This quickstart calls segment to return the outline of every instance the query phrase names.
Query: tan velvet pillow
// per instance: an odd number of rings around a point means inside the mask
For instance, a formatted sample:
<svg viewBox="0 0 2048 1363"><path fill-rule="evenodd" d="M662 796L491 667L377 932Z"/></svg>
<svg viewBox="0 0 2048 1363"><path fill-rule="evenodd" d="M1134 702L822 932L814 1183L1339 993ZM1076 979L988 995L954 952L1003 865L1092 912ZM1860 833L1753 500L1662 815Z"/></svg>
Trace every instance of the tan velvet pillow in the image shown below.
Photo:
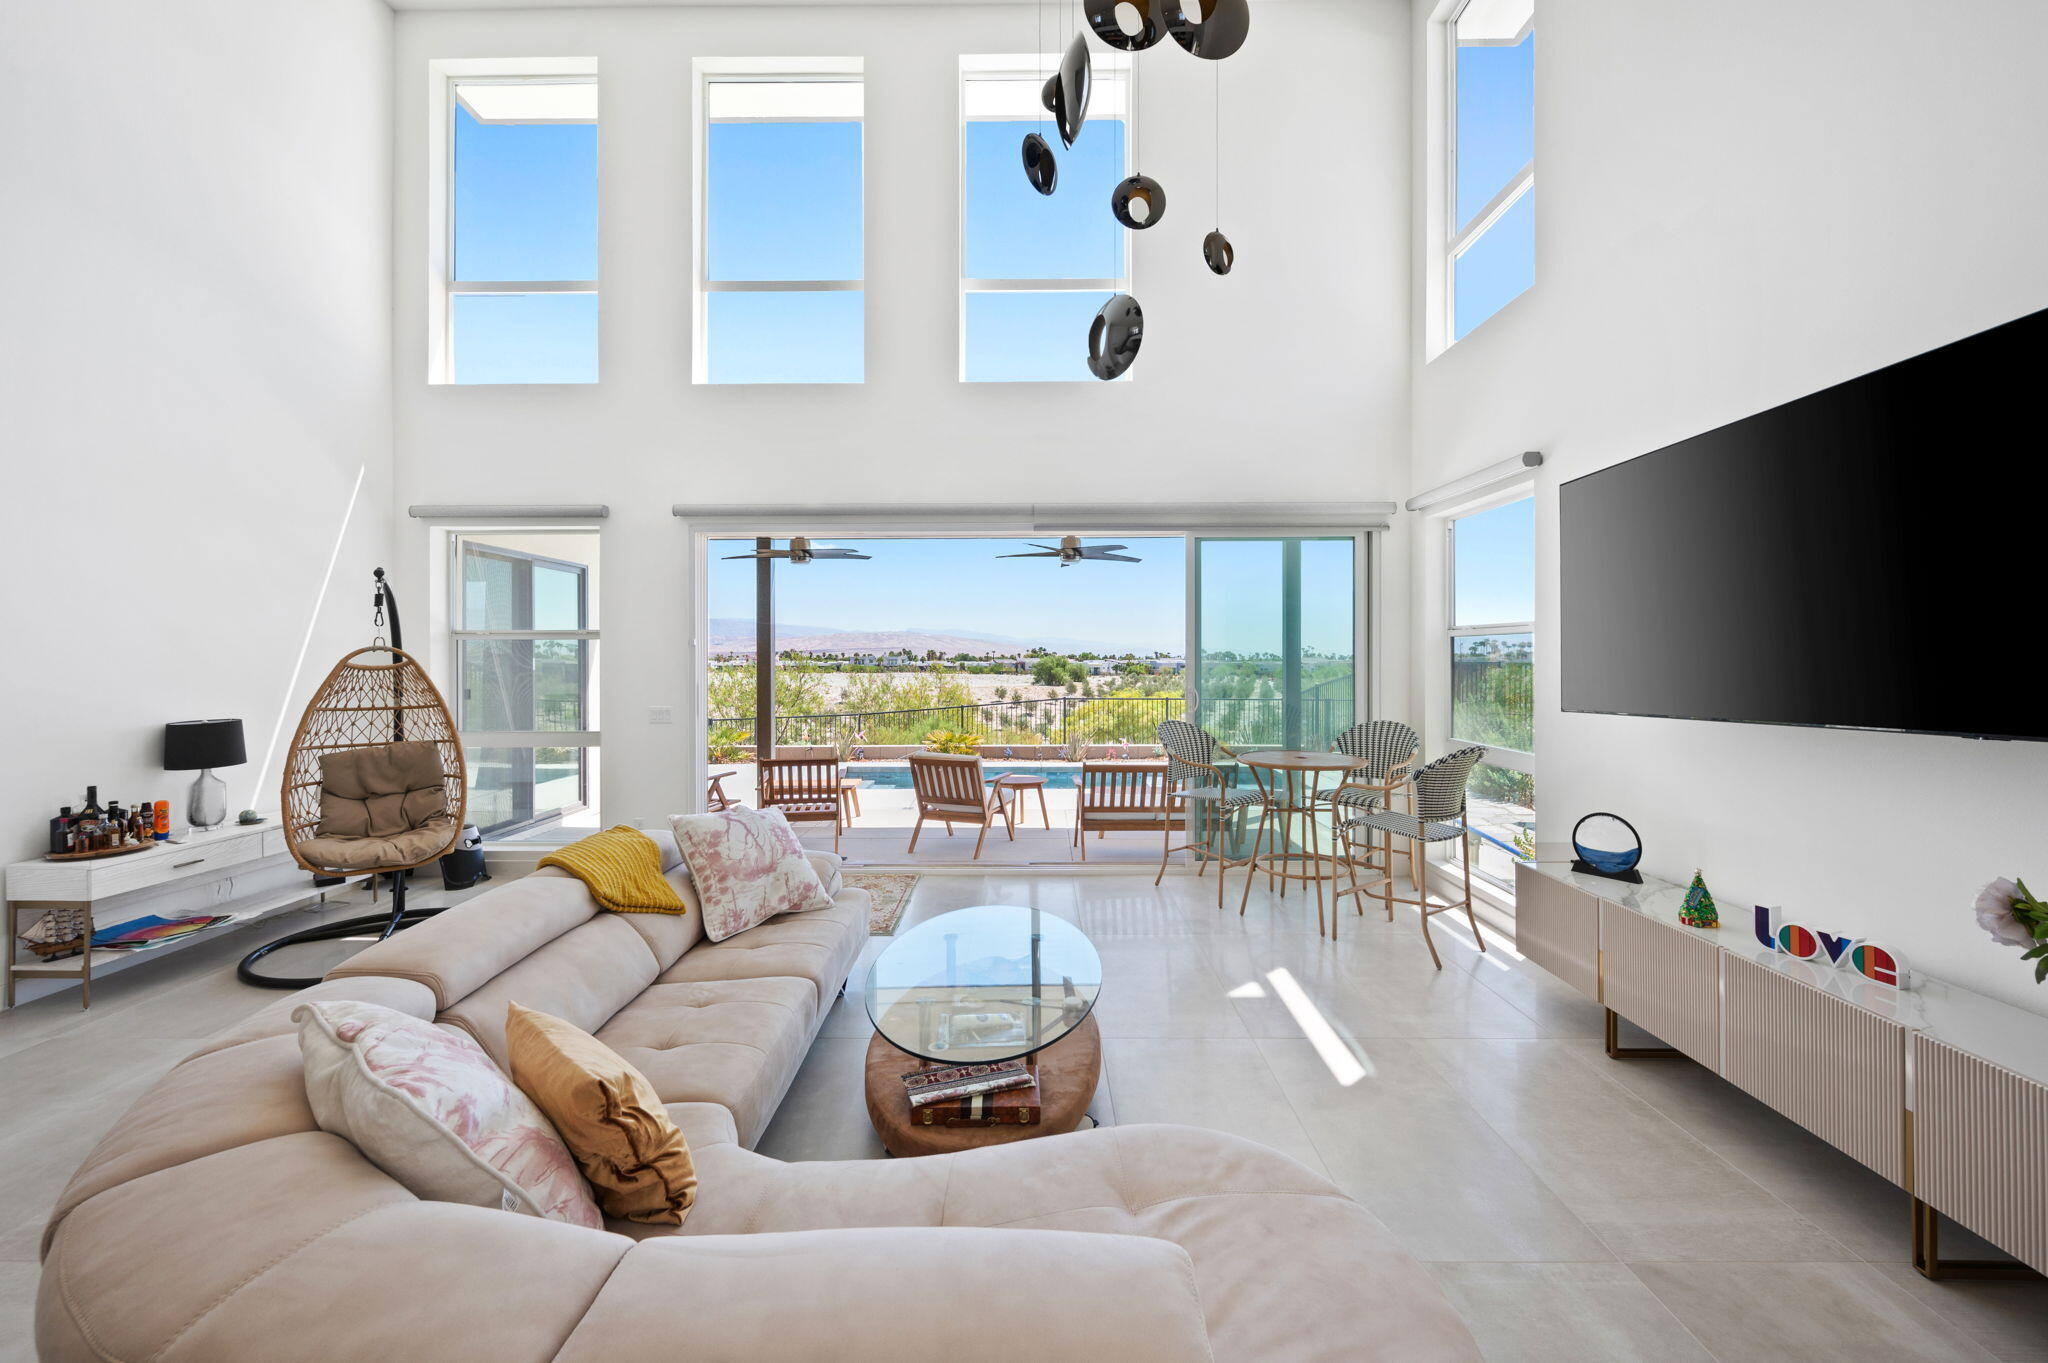
<svg viewBox="0 0 2048 1363"><path fill-rule="evenodd" d="M679 1226L694 1199L697 1182L687 1143L648 1080L607 1045L561 1019L514 1004L508 1007L506 1042L513 1081L552 1122L596 1194L597 1203L609 1217L654 1225Z"/></svg>

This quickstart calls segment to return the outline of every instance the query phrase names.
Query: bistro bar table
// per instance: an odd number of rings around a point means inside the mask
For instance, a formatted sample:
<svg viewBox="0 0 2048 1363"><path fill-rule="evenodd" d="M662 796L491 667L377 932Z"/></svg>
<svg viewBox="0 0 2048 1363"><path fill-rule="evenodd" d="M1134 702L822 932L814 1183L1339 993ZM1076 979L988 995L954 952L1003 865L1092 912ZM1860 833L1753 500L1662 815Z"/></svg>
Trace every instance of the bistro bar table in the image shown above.
<svg viewBox="0 0 2048 1363"><path fill-rule="evenodd" d="M1339 856L1322 851L1316 816L1330 808L1328 802L1317 803L1325 773L1344 773L1366 765L1369 760L1329 751L1261 751L1238 754L1240 763L1251 772L1266 800L1240 905L1240 916L1244 913L1253 879L1263 867L1270 881L1277 879L1282 898L1289 880L1313 884L1317 900L1319 935L1324 931L1324 883L1335 883L1343 863ZM1297 819L1304 827L1297 851L1290 838ZM1334 920L1329 930L1334 941Z"/></svg>

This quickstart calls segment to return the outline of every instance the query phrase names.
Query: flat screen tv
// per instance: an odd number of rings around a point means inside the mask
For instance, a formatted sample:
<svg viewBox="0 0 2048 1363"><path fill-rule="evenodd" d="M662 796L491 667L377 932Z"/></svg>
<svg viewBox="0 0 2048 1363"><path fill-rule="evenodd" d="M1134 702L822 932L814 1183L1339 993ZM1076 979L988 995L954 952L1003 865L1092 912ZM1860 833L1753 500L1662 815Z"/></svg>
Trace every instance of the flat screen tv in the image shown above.
<svg viewBox="0 0 2048 1363"><path fill-rule="evenodd" d="M2040 312L1561 485L1561 698L1564 711L2048 741L2048 477L2042 396L2048 392L2048 312Z"/></svg>

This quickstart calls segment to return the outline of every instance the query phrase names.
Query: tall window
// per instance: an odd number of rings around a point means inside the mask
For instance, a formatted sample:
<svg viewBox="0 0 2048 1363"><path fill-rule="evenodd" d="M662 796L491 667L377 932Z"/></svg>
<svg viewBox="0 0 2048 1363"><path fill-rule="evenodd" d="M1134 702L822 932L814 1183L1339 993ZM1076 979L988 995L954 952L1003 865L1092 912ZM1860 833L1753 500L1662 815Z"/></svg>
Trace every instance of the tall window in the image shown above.
<svg viewBox="0 0 2048 1363"><path fill-rule="evenodd" d="M430 379L461 384L594 383L598 378L597 151L598 86L594 75L492 75L452 76L447 85L446 240L441 251L443 286L436 314L439 347Z"/></svg>
<svg viewBox="0 0 2048 1363"><path fill-rule="evenodd" d="M1450 22L1448 90L1448 258L1444 276L1450 339L1461 339L1534 283L1535 259L1533 100L1535 48L1532 0L1465 0Z"/></svg>
<svg viewBox="0 0 2048 1363"><path fill-rule="evenodd" d="M450 612L454 711L469 765L469 818L488 838L574 836L597 826L595 769L600 737L597 713L597 586L599 537L595 531L514 530L454 534L452 540Z"/></svg>
<svg viewBox="0 0 2048 1363"><path fill-rule="evenodd" d="M1513 862L1534 857L1535 762L1533 753L1534 499L1527 497L1450 521L1451 630L1450 732L1454 742L1487 744L1487 759L1475 768L1469 789L1469 817L1475 873L1500 884L1511 884Z"/></svg>
<svg viewBox="0 0 2048 1363"><path fill-rule="evenodd" d="M709 383L860 382L864 379L863 85L857 60L846 70L763 71L758 64L700 60L700 208L695 379Z"/></svg>
<svg viewBox="0 0 2048 1363"><path fill-rule="evenodd" d="M1130 289L1126 235L1108 211L1110 192L1127 172L1126 80L1123 66L1098 48L1087 121L1074 148L1065 148L1040 100L1041 88L1058 57L962 57L963 163L961 318L961 378L966 381L1095 381L1086 366L1090 323L1108 297ZM1039 132L1055 150L1058 188L1051 197L1038 194L1025 178L1020 153L1023 138Z"/></svg>

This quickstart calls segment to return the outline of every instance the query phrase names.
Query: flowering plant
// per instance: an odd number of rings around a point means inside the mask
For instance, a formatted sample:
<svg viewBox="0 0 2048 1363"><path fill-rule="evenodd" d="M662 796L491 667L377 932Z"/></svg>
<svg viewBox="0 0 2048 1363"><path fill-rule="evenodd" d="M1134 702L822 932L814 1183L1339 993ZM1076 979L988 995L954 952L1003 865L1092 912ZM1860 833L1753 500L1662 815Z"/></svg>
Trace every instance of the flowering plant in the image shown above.
<svg viewBox="0 0 2048 1363"><path fill-rule="evenodd" d="M1979 925L2002 944L2028 947L2022 958L2036 961L2035 976L2037 984L2048 979L2048 906L2031 894L2022 881L2000 878L1986 885L1977 896L1974 907Z"/></svg>

